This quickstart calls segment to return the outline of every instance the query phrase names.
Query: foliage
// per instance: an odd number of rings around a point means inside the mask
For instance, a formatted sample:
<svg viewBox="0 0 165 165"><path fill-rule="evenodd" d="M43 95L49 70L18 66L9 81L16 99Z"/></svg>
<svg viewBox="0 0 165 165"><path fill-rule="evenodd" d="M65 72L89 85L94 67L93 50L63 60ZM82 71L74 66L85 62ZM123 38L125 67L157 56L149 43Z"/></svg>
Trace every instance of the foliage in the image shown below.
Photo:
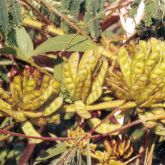
<svg viewBox="0 0 165 165"><path fill-rule="evenodd" d="M22 24L21 7L18 1L16 0L12 0L8 1L4 0L1 0L0 3L0 12L1 10L0 17L0 33L1 31L4 35L6 39L6 42L10 43L11 41L10 42L10 37L8 36L12 35L11 32L13 33L14 31L14 27L16 26L20 26Z"/></svg>

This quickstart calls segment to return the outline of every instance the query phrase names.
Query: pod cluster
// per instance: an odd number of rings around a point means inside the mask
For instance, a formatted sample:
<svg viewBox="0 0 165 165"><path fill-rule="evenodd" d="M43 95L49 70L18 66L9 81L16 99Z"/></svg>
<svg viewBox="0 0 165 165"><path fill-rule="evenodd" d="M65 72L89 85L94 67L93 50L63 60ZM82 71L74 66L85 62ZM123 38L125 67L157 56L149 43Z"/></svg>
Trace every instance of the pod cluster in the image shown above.
<svg viewBox="0 0 165 165"><path fill-rule="evenodd" d="M152 118L151 116L155 117L161 115L165 114L165 110L162 105L165 99L165 42L152 38L148 41L139 41L139 44L136 46L121 47L119 50L117 58L117 64L114 70L108 72L107 83L112 91L114 92L115 97L122 99L128 100L135 101L137 105L137 107L141 109L139 112L139 116L141 119L143 114L143 118L147 119ZM164 120L160 120L155 123L160 124L159 128L164 131L160 134L165 134ZM161 105L161 110L159 109ZM159 130L155 132L160 132ZM151 126L155 126L154 124Z"/></svg>

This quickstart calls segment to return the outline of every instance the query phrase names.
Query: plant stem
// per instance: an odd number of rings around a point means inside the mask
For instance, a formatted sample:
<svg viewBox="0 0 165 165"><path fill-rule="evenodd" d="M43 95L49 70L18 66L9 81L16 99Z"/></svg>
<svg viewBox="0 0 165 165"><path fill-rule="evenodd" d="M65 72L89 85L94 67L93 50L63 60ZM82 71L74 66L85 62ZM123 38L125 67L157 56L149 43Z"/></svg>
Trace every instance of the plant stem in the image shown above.
<svg viewBox="0 0 165 165"><path fill-rule="evenodd" d="M86 105L86 110L89 111L102 110L116 108L118 107L123 110L125 109L129 109L134 108L138 105L135 104L135 102L129 102L125 103L125 100L114 100L116 101L105 102L97 104L91 105ZM69 113L76 112L76 110L74 104L69 105L64 107L66 113Z"/></svg>
<svg viewBox="0 0 165 165"><path fill-rule="evenodd" d="M36 144L32 143L28 143L25 149L24 150L22 155L19 161L18 165L26 165L27 160L28 161L32 154L34 149L36 146Z"/></svg>
<svg viewBox="0 0 165 165"><path fill-rule="evenodd" d="M58 28L57 28L53 25L47 25L43 23L39 22L41 21L32 20L31 18L25 17L23 20L24 27L25 26L27 26L32 28L35 29L39 30L46 29L47 32L53 35L63 35L64 33L62 29Z"/></svg>

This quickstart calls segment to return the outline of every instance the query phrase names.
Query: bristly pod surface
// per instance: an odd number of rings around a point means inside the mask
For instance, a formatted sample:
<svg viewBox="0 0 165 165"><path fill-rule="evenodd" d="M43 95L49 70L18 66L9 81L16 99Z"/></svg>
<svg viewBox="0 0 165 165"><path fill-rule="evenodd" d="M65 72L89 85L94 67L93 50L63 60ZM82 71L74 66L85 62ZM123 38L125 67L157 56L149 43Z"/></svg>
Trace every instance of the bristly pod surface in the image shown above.
<svg viewBox="0 0 165 165"><path fill-rule="evenodd" d="M9 116L15 119L16 121L21 122L25 122L22 126L23 131L28 135L28 133L30 133L29 135L33 135L33 133L35 137L35 131L31 122L35 125L43 125L50 121L50 119L54 117L56 111L62 106L63 102L63 98L61 97L57 97L59 90L60 84L54 79L53 79L46 75L41 74L38 70L34 69L33 71L29 71L28 69L25 69L22 74L17 75L15 76L10 84L10 91L6 91L1 88L0 89L0 108L1 116ZM32 128L30 129L28 131L28 128Z"/></svg>
<svg viewBox="0 0 165 165"><path fill-rule="evenodd" d="M164 90L165 86L165 80L164 82L165 74L165 57L164 53L165 47L165 43L152 37L149 41L139 41L139 44L136 46L134 51L131 51L122 46L119 50L118 57L118 63L120 68L120 72L117 68L112 73L110 70L106 80L111 89L115 92L116 97L123 99L135 101L137 104L146 107L154 103L163 101L165 98ZM149 97L151 99L148 101Z"/></svg>
<svg viewBox="0 0 165 165"><path fill-rule="evenodd" d="M74 105L75 109L81 117L86 118L90 118L90 113L88 113L85 109L86 109L86 105L88 105L92 104L100 98L102 94L104 80L108 69L108 62L106 58L101 57L101 48L96 49L98 50L89 50L84 53L81 58L79 53L75 53L71 54L70 58L65 62L63 66L63 70L64 84L72 99L75 103ZM82 113L83 111L82 109L84 109L84 114Z"/></svg>
<svg viewBox="0 0 165 165"><path fill-rule="evenodd" d="M157 105L164 104L165 96L165 53L164 55L165 49L165 42L154 38L149 39L151 40L145 41L141 41L135 46L133 51L130 51L129 44L126 49L124 46L119 49L117 61L119 63L113 71L109 70L108 75L106 79L107 83L110 88L114 93L117 98L124 99L127 101L134 101L138 108L136 109L141 109L144 111L140 112L139 110L137 111L140 119L146 119L150 117L155 117L161 114L164 115L164 107L162 106L161 108ZM156 120L152 120L143 123L147 127L154 128L156 134L160 135L164 135L164 123L160 120Z"/></svg>

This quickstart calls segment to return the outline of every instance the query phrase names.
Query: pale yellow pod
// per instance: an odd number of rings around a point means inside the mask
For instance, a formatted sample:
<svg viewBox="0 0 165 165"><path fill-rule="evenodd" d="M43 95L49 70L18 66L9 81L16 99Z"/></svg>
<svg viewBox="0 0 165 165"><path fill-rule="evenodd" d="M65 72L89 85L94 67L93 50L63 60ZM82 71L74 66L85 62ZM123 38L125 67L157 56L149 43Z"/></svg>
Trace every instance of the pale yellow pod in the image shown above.
<svg viewBox="0 0 165 165"><path fill-rule="evenodd" d="M41 85L41 89L46 89L49 85L51 79L48 75L44 75L42 81Z"/></svg>
<svg viewBox="0 0 165 165"><path fill-rule="evenodd" d="M19 76L15 76L12 83L13 83L14 90L18 90L17 91L20 97L21 96L22 96L23 91L22 90L22 83L21 76L17 75Z"/></svg>
<svg viewBox="0 0 165 165"><path fill-rule="evenodd" d="M135 56L132 61L131 66L131 81L133 85L137 80L142 73L143 75L145 64L145 54L142 52L137 52Z"/></svg>
<svg viewBox="0 0 165 165"><path fill-rule="evenodd" d="M104 134L108 133L112 131L121 127L121 125L117 124L113 124L106 122L104 123L103 123L95 130L97 133ZM88 123L91 128L93 128L97 126L97 125L101 123L101 120L97 118L93 118L89 120ZM118 135L119 133L120 132L116 132L111 135Z"/></svg>
<svg viewBox="0 0 165 165"><path fill-rule="evenodd" d="M11 110L11 105L1 99L0 100L0 110L4 111Z"/></svg>
<svg viewBox="0 0 165 165"><path fill-rule="evenodd" d="M42 116L44 114L41 112L36 112L24 111L25 116L29 118L38 118Z"/></svg>
<svg viewBox="0 0 165 165"><path fill-rule="evenodd" d="M26 93L31 92L35 89L36 85L36 81L33 79L28 79L25 87L23 90L23 93Z"/></svg>
<svg viewBox="0 0 165 165"><path fill-rule="evenodd" d="M99 87L95 88L95 91L91 92L87 98L86 101L87 106L88 105L93 103L98 100L98 97L99 99L102 94L102 86L97 86Z"/></svg>
<svg viewBox="0 0 165 165"><path fill-rule="evenodd" d="M35 99L43 94L45 91L41 90L35 90L32 92L24 94L23 98L23 102L26 103L27 103L34 100Z"/></svg>
<svg viewBox="0 0 165 165"><path fill-rule="evenodd" d="M121 71L124 76L124 78L128 85L129 87L131 84L130 73L131 61L127 51L126 48L122 47L119 49L119 51L117 59L120 66Z"/></svg>
<svg viewBox="0 0 165 165"><path fill-rule="evenodd" d="M82 101L78 100L79 101L75 101L75 103L74 103L77 114L82 118L87 119L91 118L91 114L86 110L86 106L85 105Z"/></svg>
<svg viewBox="0 0 165 165"><path fill-rule="evenodd" d="M141 52L143 52L146 57L148 56L149 52L148 46L146 41L142 40L140 40L139 43L138 48L139 48Z"/></svg>
<svg viewBox="0 0 165 165"><path fill-rule="evenodd" d="M44 116L48 116L54 113L55 112L62 106L63 102L63 97L58 97L56 98L55 98L51 104L47 107L44 109L43 114Z"/></svg>
<svg viewBox="0 0 165 165"><path fill-rule="evenodd" d="M23 101L20 105L20 108L25 111L35 111L42 106L42 105L45 101L45 98L44 100L42 96L41 96L39 97L38 97L33 100L29 100L29 101L24 103Z"/></svg>
<svg viewBox="0 0 165 165"><path fill-rule="evenodd" d="M63 71L64 83L66 88L69 92L71 96L72 98L74 94L75 85L75 82L72 75L70 71L69 63L64 63L63 67Z"/></svg>
<svg viewBox="0 0 165 165"><path fill-rule="evenodd" d="M74 81L74 83L77 75L77 74L79 59L79 54L80 53L76 52L72 54L69 59L69 69L72 77Z"/></svg>
<svg viewBox="0 0 165 165"><path fill-rule="evenodd" d="M0 98L4 99L8 99L9 97L9 96L6 91L2 88L0 86Z"/></svg>
<svg viewBox="0 0 165 165"><path fill-rule="evenodd" d="M43 99L46 100L53 94L57 94L59 91L60 86L58 82L55 80L51 80L49 84L49 85L45 91L42 96Z"/></svg>
<svg viewBox="0 0 165 165"><path fill-rule="evenodd" d="M2 109L0 109L0 111L4 112L4 113L8 115L6 116L9 116L13 118L18 121L25 121L26 119L26 118L23 112L21 111L17 111L9 109L8 110Z"/></svg>
<svg viewBox="0 0 165 165"><path fill-rule="evenodd" d="M151 53L147 59L145 63L145 71L149 76L151 72L154 68L160 59L160 56L158 52L151 52Z"/></svg>
<svg viewBox="0 0 165 165"><path fill-rule="evenodd" d="M41 137L41 136L34 128L32 124L28 121L27 121L23 123L21 127L23 131L25 134L25 135L30 136ZM29 139L30 143L39 143L43 141L39 139L30 139L30 141Z"/></svg>
<svg viewBox="0 0 165 165"><path fill-rule="evenodd" d="M83 69L86 64L87 64L89 59L92 58L93 58L94 54L93 56L94 52L93 50L89 50L87 51L83 54L83 55L79 64L78 70L79 70Z"/></svg>
<svg viewBox="0 0 165 165"><path fill-rule="evenodd" d="M88 74L89 73L91 73L94 68L95 65L97 60L97 55L96 57L93 53L93 50L88 50L90 51L85 52L80 62L78 69L76 80L75 92L74 97L76 100L81 99L82 99L82 93L81 91L83 90L85 81L86 81Z"/></svg>
<svg viewBox="0 0 165 165"><path fill-rule="evenodd" d="M165 61L162 61L159 65L158 64L152 72L150 78L153 83L157 83L157 81L156 80L160 78L161 80L162 78L162 82L164 80L165 72Z"/></svg>
<svg viewBox="0 0 165 165"><path fill-rule="evenodd" d="M108 63L106 59L104 59L104 60L101 67L100 72L99 71L98 75L94 81L92 85L92 89L88 97L87 98L86 102L87 104L91 104L97 100L102 94L102 88L103 84L108 68Z"/></svg>
<svg viewBox="0 0 165 165"><path fill-rule="evenodd" d="M91 86L91 75L92 77L91 73L88 73L87 78L84 84L84 87L82 93L82 99L84 102L89 93Z"/></svg>

